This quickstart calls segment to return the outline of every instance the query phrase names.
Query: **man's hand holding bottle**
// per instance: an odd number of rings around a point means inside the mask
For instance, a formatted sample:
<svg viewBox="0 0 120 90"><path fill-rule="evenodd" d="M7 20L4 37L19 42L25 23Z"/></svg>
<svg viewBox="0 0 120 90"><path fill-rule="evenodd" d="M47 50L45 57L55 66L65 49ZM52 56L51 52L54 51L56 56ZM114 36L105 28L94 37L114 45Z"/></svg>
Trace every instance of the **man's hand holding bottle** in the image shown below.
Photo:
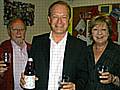
<svg viewBox="0 0 120 90"><path fill-rule="evenodd" d="M29 58L26 65L24 73L21 74L20 83L21 87L25 89L34 89L35 87L35 80L39 80L38 79L35 75L35 71L33 59L31 58Z"/></svg>

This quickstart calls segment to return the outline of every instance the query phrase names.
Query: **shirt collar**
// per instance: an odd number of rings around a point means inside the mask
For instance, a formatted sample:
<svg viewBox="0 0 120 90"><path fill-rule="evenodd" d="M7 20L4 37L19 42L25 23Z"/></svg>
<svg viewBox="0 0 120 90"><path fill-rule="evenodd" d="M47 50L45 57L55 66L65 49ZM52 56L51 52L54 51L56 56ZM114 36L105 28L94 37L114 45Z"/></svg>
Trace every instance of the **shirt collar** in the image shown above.
<svg viewBox="0 0 120 90"><path fill-rule="evenodd" d="M59 44L66 41L67 40L68 30L65 34L65 35L62 40L58 43L56 44ZM52 42L56 43L53 38L52 36L52 32L51 30L49 38Z"/></svg>

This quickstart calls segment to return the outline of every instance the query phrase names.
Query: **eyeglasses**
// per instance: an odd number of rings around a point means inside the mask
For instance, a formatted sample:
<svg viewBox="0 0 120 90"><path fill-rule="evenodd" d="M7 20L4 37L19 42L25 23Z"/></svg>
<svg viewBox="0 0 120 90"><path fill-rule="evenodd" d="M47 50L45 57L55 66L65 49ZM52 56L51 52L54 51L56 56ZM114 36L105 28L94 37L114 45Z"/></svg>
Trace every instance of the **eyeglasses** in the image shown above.
<svg viewBox="0 0 120 90"><path fill-rule="evenodd" d="M10 30L14 32L19 31L25 31L25 29L12 29Z"/></svg>

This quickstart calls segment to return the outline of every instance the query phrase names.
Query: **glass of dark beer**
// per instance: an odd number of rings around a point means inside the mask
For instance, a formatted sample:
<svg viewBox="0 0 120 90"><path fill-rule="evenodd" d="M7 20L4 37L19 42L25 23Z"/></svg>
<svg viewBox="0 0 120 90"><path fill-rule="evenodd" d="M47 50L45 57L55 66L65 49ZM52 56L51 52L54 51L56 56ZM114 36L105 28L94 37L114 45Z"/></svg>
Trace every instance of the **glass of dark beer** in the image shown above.
<svg viewBox="0 0 120 90"><path fill-rule="evenodd" d="M98 75L100 76L101 74L99 72L108 72L108 66L106 65L99 65L97 69L98 71ZM99 78L99 80L106 80L108 78Z"/></svg>
<svg viewBox="0 0 120 90"><path fill-rule="evenodd" d="M8 66L10 63L9 58L10 60L10 56L8 52L9 51L4 51L3 56L4 63Z"/></svg>
<svg viewBox="0 0 120 90"><path fill-rule="evenodd" d="M64 74L62 78L61 76L59 82L59 86L58 90L60 90L63 86L63 85L67 84L68 81L69 83L70 77L69 76Z"/></svg>

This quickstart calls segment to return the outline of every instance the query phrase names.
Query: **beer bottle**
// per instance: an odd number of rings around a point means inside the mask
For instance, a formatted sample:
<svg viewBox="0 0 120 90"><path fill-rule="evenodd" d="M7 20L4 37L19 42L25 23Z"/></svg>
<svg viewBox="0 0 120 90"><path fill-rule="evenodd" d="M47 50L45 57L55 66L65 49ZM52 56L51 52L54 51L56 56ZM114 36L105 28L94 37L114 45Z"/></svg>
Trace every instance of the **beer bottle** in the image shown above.
<svg viewBox="0 0 120 90"><path fill-rule="evenodd" d="M29 58L26 65L24 73L25 77L25 82L26 82L24 87L25 89L26 90L34 90L35 88L35 70L33 60L32 58Z"/></svg>

